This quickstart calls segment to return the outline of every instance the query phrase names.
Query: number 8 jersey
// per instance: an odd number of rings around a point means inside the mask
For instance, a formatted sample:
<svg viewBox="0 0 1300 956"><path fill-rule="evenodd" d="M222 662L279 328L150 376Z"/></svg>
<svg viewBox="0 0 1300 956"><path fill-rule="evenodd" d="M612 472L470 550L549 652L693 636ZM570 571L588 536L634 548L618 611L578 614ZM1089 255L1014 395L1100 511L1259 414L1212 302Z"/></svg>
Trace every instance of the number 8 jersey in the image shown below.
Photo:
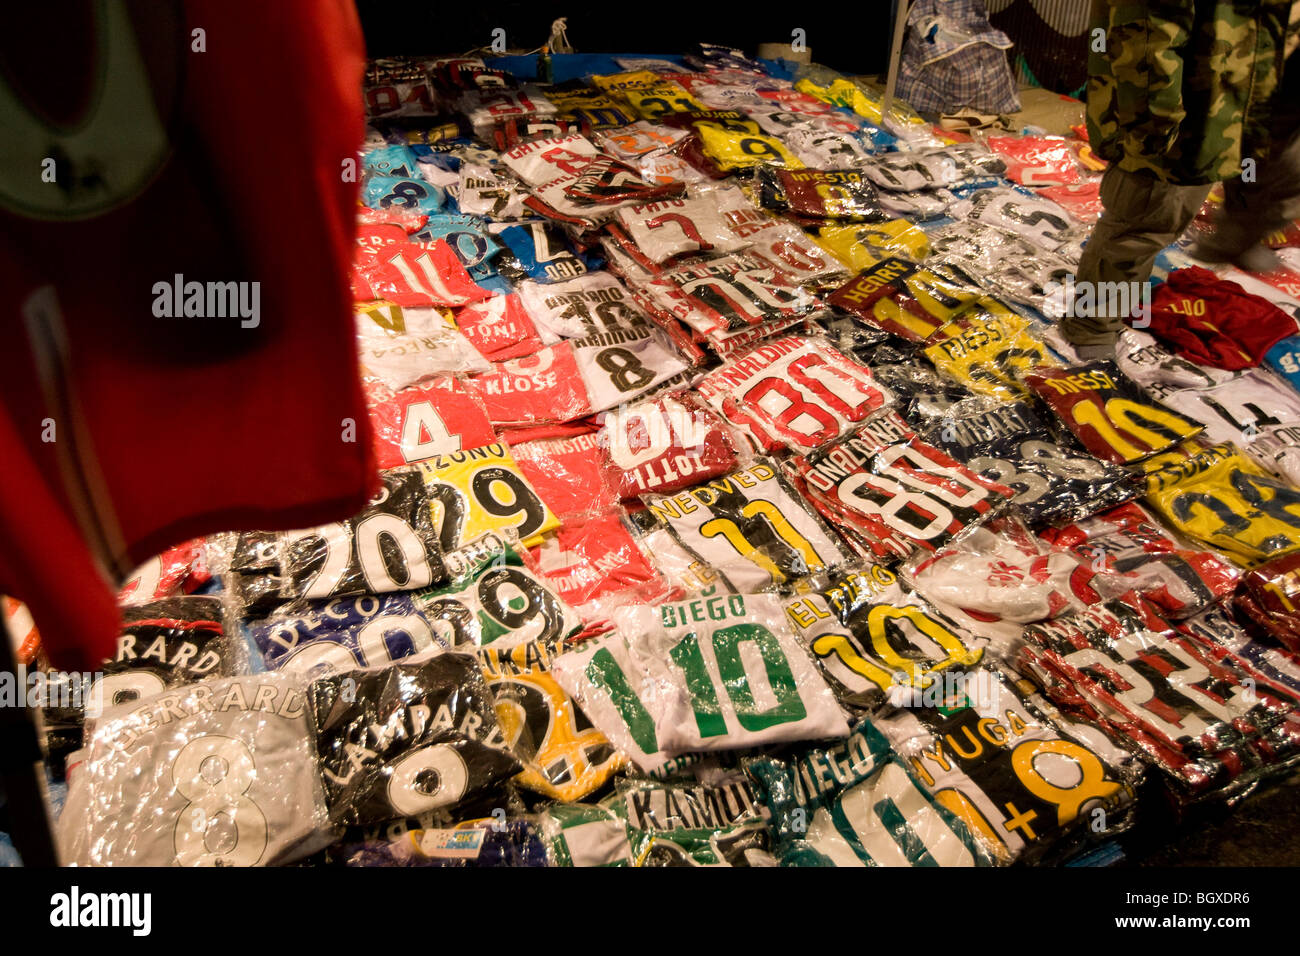
<svg viewBox="0 0 1300 956"><path fill-rule="evenodd" d="M300 681L283 675L265 674L190 685L151 698L135 707L119 708L98 724L85 752L86 760L71 774L68 810L63 817L61 834L78 865L183 866L245 866L282 864L314 852L332 840L306 699Z"/></svg>

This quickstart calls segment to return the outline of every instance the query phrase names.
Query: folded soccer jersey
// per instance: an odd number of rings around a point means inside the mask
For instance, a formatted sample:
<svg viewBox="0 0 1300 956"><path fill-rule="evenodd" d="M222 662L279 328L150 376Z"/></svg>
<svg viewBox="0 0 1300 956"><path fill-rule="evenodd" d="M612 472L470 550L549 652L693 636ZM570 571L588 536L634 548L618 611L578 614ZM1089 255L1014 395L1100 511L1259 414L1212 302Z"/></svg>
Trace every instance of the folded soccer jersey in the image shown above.
<svg viewBox="0 0 1300 956"><path fill-rule="evenodd" d="M1226 660L1218 660L1192 640L1175 632L1141 602L1110 601L1052 621L1027 627L1022 662L1065 708L1082 703L1130 749L1155 763L1192 795L1229 786L1239 779L1294 755L1300 745L1300 715L1291 703L1259 690L1246 674Z"/></svg>
<svg viewBox="0 0 1300 956"><path fill-rule="evenodd" d="M334 599L329 601L296 602L277 609L274 614L249 624L249 632L269 670L286 670L313 676L388 665L409 656L451 648L453 641L417 605L409 592Z"/></svg>
<svg viewBox="0 0 1300 956"><path fill-rule="evenodd" d="M541 535L558 527L559 521L527 481L507 446L499 442L467 450L435 455L413 466L423 478L429 512L440 548L445 552L453 551L489 532L513 531L527 545L534 544ZM424 587L429 581L408 587Z"/></svg>
<svg viewBox="0 0 1300 956"><path fill-rule="evenodd" d="M525 766L515 781L528 789L562 801L575 801L602 787L625 762L625 758L615 750L556 681L550 669L560 643L553 639L536 639L507 648L492 646L479 649L478 657L487 684L495 699L496 712L508 745Z"/></svg>
<svg viewBox="0 0 1300 956"><path fill-rule="evenodd" d="M704 404L693 391L682 391L620 408L606 415L599 437L601 460L607 480L624 501L647 493L670 493L725 473L736 467L737 455L729 430L721 418Z"/></svg>
<svg viewBox="0 0 1300 956"><path fill-rule="evenodd" d="M379 401L372 399L369 407L377 461L381 468L395 468L425 460L439 454L447 454L494 443L498 439L482 403L459 379L446 376L402 389Z"/></svg>
<svg viewBox="0 0 1300 956"><path fill-rule="evenodd" d="M333 840L314 742L315 728L301 681L285 675L259 674L191 685L111 713L98 723L70 784L69 809L61 821L62 836L81 849L74 862L97 866L243 866L283 864L315 852Z"/></svg>
<svg viewBox="0 0 1300 956"><path fill-rule="evenodd" d="M561 655L552 666L559 682L580 701L596 725L645 771L663 765L665 756L703 750L732 750L774 742L844 736L848 730L833 695L786 624L780 599L765 595L729 595L653 607L641 605L616 610L617 632L597 640L592 648Z"/></svg>
<svg viewBox="0 0 1300 956"><path fill-rule="evenodd" d="M888 409L873 416L848 435L792 462L809 496L820 512L836 525L846 527L865 537L878 559L905 557L917 548L935 551L961 532L984 519L997 506L1013 497L1013 490L983 478L918 437L896 412Z"/></svg>
<svg viewBox="0 0 1300 956"><path fill-rule="evenodd" d="M226 675L233 671L232 651L225 639L221 601L218 597L189 596L169 598L124 608L114 657L101 666L101 675L90 684L86 706L87 718L97 718L103 711L153 697L170 687Z"/></svg>
<svg viewBox="0 0 1300 956"><path fill-rule="evenodd" d="M308 697L331 820L342 825L365 825L451 807L498 786L521 768L507 748L489 692L472 654L446 653L418 663L398 664L380 670L347 672L317 679L308 686Z"/></svg>
<svg viewBox="0 0 1300 956"><path fill-rule="evenodd" d="M1000 671L977 667L955 676L949 683L955 690L936 702L910 706L871 720L935 801L961 820L999 863L1039 857L1072 832L1085 832L1099 824L1103 833L1122 818L1121 810L1135 799L1129 779L1081 739L1072 738L1039 714Z"/></svg>
<svg viewBox="0 0 1300 956"><path fill-rule="evenodd" d="M771 813L777 855L784 866L989 866L990 857L964 823L925 791L880 733L867 720L855 726L846 740L828 747L815 747L785 759L760 755L745 766Z"/></svg>
<svg viewBox="0 0 1300 956"><path fill-rule="evenodd" d="M922 432L925 439L988 479L1011 488L1016 494L1012 500L1032 526L1080 520L1133 499L1140 493L1139 479L1127 470L1057 443L1047 426L1025 402L1011 402L975 414L938 418Z"/></svg>
<svg viewBox="0 0 1300 956"><path fill-rule="evenodd" d="M986 641L959 628L881 565L871 565L849 572L831 586L789 600L785 606L788 622L812 655L841 703L848 707L873 711L910 702L913 690L922 691L949 671L958 672L974 666L983 657Z"/></svg>
<svg viewBox="0 0 1300 956"><path fill-rule="evenodd" d="M682 547L717 575L722 588L743 594L792 583L796 580L837 566L849 559L846 550L794 489L779 473L775 462L761 458L734 472L669 496L647 495L644 499L652 515L666 526Z"/></svg>
<svg viewBox="0 0 1300 956"><path fill-rule="evenodd" d="M282 598L321 599L422 588L444 576L442 549L433 519L430 497L418 472L406 469L392 469L381 473L383 484L379 493L360 514L344 522L282 534L279 554Z"/></svg>
<svg viewBox="0 0 1300 956"><path fill-rule="evenodd" d="M1300 490L1266 472L1229 443L1214 446L1182 462L1173 462L1147 474L1146 500L1173 528L1194 540L1219 550L1248 566L1300 548Z"/></svg>
<svg viewBox="0 0 1300 956"><path fill-rule="evenodd" d="M869 370L846 358L823 339L801 336L788 336L758 345L696 382L696 390L711 406L747 436L756 450L773 451L785 448L804 453L842 435L894 399L891 393L873 379Z"/></svg>
<svg viewBox="0 0 1300 956"><path fill-rule="evenodd" d="M1146 396L1110 360L1065 368L1039 368L1027 374L1024 380L1092 454L1102 459L1120 464L1128 464L1167 450L1200 433L1203 428Z"/></svg>

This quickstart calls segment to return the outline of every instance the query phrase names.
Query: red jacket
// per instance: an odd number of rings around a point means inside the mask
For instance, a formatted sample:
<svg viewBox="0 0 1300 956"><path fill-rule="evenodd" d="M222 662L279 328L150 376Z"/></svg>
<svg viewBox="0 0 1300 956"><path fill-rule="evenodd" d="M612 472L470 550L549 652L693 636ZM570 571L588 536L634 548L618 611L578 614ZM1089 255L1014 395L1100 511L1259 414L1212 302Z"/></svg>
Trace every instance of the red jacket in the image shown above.
<svg viewBox="0 0 1300 956"><path fill-rule="evenodd" d="M0 50L0 331L5 359L0 385L0 590L28 603L56 666L91 669L110 653L118 625L112 590L129 569L172 544L222 529L307 527L357 512L376 476L356 360L349 285L357 183L340 175L362 139L363 44L354 8L341 0L281 0L261 5L191 0L181 4L20 5L9 12ZM165 289L179 273L186 281L259 283L257 323L245 318L167 318Z"/></svg>

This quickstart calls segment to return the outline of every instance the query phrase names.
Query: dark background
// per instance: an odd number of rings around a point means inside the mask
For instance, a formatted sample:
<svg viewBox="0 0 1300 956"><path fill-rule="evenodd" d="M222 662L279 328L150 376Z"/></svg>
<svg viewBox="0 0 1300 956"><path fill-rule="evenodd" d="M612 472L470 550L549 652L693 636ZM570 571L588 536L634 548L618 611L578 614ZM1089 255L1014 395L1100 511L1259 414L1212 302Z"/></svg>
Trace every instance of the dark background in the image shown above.
<svg viewBox="0 0 1300 956"><path fill-rule="evenodd" d="M776 6L714 0L661 0L657 2L557 3L550 4L496 0L422 3L417 0L357 0L370 56L460 54L491 43L493 28L504 27L509 50L532 51L547 41L552 20L563 15L568 18L567 38L578 53L692 53L700 41L739 47L752 56L760 42L790 42L794 28L803 28L814 61L851 74L882 74L888 65L891 0L859 0L849 3L786 3Z"/></svg>

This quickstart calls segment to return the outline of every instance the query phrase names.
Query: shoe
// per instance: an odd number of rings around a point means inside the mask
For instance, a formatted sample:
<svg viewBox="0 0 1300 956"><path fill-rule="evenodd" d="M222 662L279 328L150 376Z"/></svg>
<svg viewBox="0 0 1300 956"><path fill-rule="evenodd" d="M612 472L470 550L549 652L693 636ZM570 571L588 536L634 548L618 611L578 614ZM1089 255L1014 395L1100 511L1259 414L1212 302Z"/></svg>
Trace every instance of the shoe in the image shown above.
<svg viewBox="0 0 1300 956"><path fill-rule="evenodd" d="M1070 341L1059 326L1052 326L1044 331L1042 337L1049 346L1068 362L1081 364L1101 359L1113 359L1115 354L1116 339L1083 345L1076 344Z"/></svg>
<svg viewBox="0 0 1300 956"><path fill-rule="evenodd" d="M1194 243L1186 249L1186 254L1202 262L1214 264L1227 263L1233 259L1234 253L1210 245L1203 241L1199 241Z"/></svg>
<svg viewBox="0 0 1300 956"><path fill-rule="evenodd" d="M1282 265L1282 261L1273 250L1261 244L1256 244L1240 254L1233 260L1234 264L1245 271L1253 273L1270 273Z"/></svg>
<svg viewBox="0 0 1300 956"><path fill-rule="evenodd" d="M1104 360L1114 360L1116 352L1115 342L1084 345L1073 345L1073 349L1080 363L1087 363Z"/></svg>

